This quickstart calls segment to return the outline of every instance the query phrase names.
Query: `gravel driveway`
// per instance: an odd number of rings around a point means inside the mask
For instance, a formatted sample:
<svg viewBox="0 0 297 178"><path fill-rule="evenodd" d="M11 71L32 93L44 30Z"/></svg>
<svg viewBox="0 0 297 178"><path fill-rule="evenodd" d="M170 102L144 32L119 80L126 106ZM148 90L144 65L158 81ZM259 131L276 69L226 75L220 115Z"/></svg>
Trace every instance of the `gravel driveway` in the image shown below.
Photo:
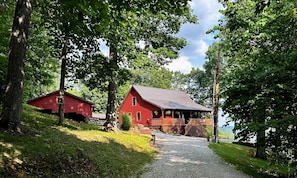
<svg viewBox="0 0 297 178"><path fill-rule="evenodd" d="M184 136L180 136L168 135L161 133L154 133L156 136L156 147L160 147L160 153L158 157L152 164L147 166L147 171L140 178L176 178L180 177L185 178L197 178L195 177L204 178L244 178L249 177L241 172L235 169L232 165L228 164L215 154L208 147L208 143L205 138L190 137Z"/></svg>

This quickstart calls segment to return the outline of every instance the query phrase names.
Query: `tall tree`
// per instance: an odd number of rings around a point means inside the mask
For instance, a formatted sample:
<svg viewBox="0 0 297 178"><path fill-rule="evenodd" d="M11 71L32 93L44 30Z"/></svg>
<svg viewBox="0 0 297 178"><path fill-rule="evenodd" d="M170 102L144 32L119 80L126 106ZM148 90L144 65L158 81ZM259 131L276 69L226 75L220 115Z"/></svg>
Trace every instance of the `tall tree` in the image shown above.
<svg viewBox="0 0 297 178"><path fill-rule="evenodd" d="M206 53L206 61L204 65L204 69L192 69L190 73L185 75L184 89L190 96L194 101L200 104L205 105L209 107L213 107L213 111L214 131L215 140L217 141L218 125L218 120L219 98L219 77L221 74L222 61L222 56L219 51L219 43L215 43L210 47Z"/></svg>
<svg viewBox="0 0 297 178"><path fill-rule="evenodd" d="M114 124L114 121L115 123L117 117L116 113L117 105L117 99L118 85L118 81L119 73L118 75L119 67L118 62L119 60L118 51L116 50L115 43L112 43L109 48L110 49L109 56L108 67L110 71L111 69L110 75L110 79L108 82L108 98L106 112L106 118L107 122L103 124L105 125L107 130L109 129L109 124Z"/></svg>
<svg viewBox="0 0 297 178"><path fill-rule="evenodd" d="M263 102L256 102L257 91L259 91L261 87L261 83L253 81L253 75L246 77L247 72L251 74L256 73L256 71L250 72L250 70L254 70L254 64L256 67L256 56L251 55L247 55L248 53L253 54L257 53L259 49L253 48L253 45L245 42L253 42L258 43L252 39L257 39L252 36L257 34L248 33L249 28L253 28L258 25L254 24L261 18L254 16L253 8L255 4L251 1L244 2L235 2L237 3L226 2L227 8L224 13L227 23L223 32L225 43L229 44L230 50L227 52L230 57L230 65L232 64L235 66L229 70L225 79L229 82L229 85L224 93L226 99L223 108L235 122L235 128L240 130L237 136L247 139L251 135L257 134L257 157L264 159L266 159L265 148L265 140L263 137L263 132L265 132L266 127L262 127L265 125L265 119L263 114L257 115L262 112L259 108L263 108ZM255 127L251 127L251 125L258 125ZM228 34L227 28L231 32ZM248 57L243 57L244 54ZM241 114L237 111L243 112ZM239 96L238 93L242 93ZM243 73L246 73L244 76Z"/></svg>
<svg viewBox="0 0 297 178"><path fill-rule="evenodd" d="M198 68L194 69L192 69L190 73L185 75L184 89L186 93L190 95L190 96L195 102L209 107L212 106L212 96L213 80L213 76L209 77L206 75L206 71Z"/></svg>
<svg viewBox="0 0 297 178"><path fill-rule="evenodd" d="M57 58L59 56L58 52L61 50L50 44L53 37L49 34L49 30L45 25L44 27L41 11L42 13L42 9L36 5L33 11L30 26L30 36L34 36L34 38L30 38L28 47L27 52L27 57L25 63L25 74L24 97L24 101L44 94L54 90L57 88L57 84L55 82L56 77L58 74L58 68L59 64Z"/></svg>
<svg viewBox="0 0 297 178"><path fill-rule="evenodd" d="M34 38L28 38L28 44L24 69L26 74L24 80L24 92L23 101L27 100L34 97L39 96L49 90L50 86L52 86L54 76L56 71L57 61L55 58L55 49L49 45L49 41L51 37L48 34L47 28L41 25L41 14L39 10L41 8L35 8L32 13L32 17L30 23L30 36L34 36ZM0 22L1 20L0 30L1 42L0 53L0 103L2 103L2 99L5 89L7 75L7 67L8 59L7 55L9 50L9 40L15 7L16 1L5 1L1 3L0 14Z"/></svg>
<svg viewBox="0 0 297 178"><path fill-rule="evenodd" d="M72 67L76 67L69 62L71 55L75 55L80 48L85 45L88 47L88 45L84 40L88 38L92 38L92 34L95 29L103 29L107 24L103 21L107 18L105 8L107 8L107 4L103 1L68 1L64 0L54 1L49 1L45 0L44 2L43 10L44 20L45 18L44 24L50 29L50 34L54 37L53 40L54 45L60 47L61 51L61 63L60 84L59 91L60 89L59 104L59 119L58 124L61 125L63 124L64 116L64 96L66 79L67 75L67 68Z"/></svg>
<svg viewBox="0 0 297 178"><path fill-rule="evenodd" d="M65 87L66 69L67 56L68 42L68 32L64 32L66 33L65 36L64 43L62 48L61 61L61 68L60 77L59 94L60 94L59 99L58 106L59 106L58 110L59 116L58 125L63 125L64 117L64 99Z"/></svg>
<svg viewBox="0 0 297 178"><path fill-rule="evenodd" d="M225 100L223 108L235 123L235 129L239 129L237 136L245 140L252 136L257 135L257 157L266 159L265 149L268 147L272 150L272 154L276 156L274 160L279 160L284 152L291 156L296 156L296 141L292 140L292 136L296 129L296 117L296 72L292 67L296 67L296 40L297 35L294 29L297 23L296 12L297 3L292 1L264 1L270 3L261 4L262 2L249 1L224 2L226 8L223 12L226 22L224 28L220 29L223 36L224 49L226 53L227 65L223 81L226 83L224 91ZM282 148L285 150L281 151L277 148Z"/></svg>
<svg viewBox="0 0 297 178"><path fill-rule="evenodd" d="M184 85L183 89L194 101L198 103L206 106L211 107L213 106L213 95L214 79L216 71L216 67L218 56L218 43L214 43L209 47L207 52L206 53L205 62L203 66L203 69L197 68L193 68L189 74L184 74L184 80L183 85ZM220 64L223 68L223 60L220 60ZM223 57L223 55L220 56Z"/></svg>
<svg viewBox="0 0 297 178"><path fill-rule="evenodd" d="M113 58L107 58L94 51L91 53L93 59L99 62L91 62L86 60L83 67L88 74L84 79L86 83L98 85L100 83L105 85L116 86L122 81L126 81L129 66L131 61L141 54L160 64L164 63L171 56L177 56L179 50L185 45L185 41L171 35L179 31L181 24L190 21L195 21L191 15L187 1L176 1L172 8L170 3L165 3L162 1L153 2L145 1L140 2L131 0L130 2L110 2L110 24L107 31L99 36L97 37L106 41L110 49L113 54L112 57L116 56L118 60L113 60ZM116 118L111 118L108 116L116 117L116 111L114 107L107 107L107 123L115 119ZM109 95L112 100L116 99L117 87L109 87ZM142 49L136 46L142 41L143 41L146 47ZM81 71L78 71L82 77L87 75ZM116 102L109 100L109 105ZM101 68L104 70L97 71ZM91 67L84 68L89 65ZM112 109L109 112L108 108ZM120 81L115 81L116 79Z"/></svg>
<svg viewBox="0 0 297 178"><path fill-rule="evenodd" d="M16 131L20 131L20 123L22 110L22 106L24 78L24 62L26 55L26 51L28 38L28 34L30 21L32 10L32 4L31 0L18 0L16 5L14 18L13 23L10 43L9 58L8 65L7 84L5 92L4 97L3 107L0 119L0 125L5 128Z"/></svg>
<svg viewBox="0 0 297 178"><path fill-rule="evenodd" d="M5 90L6 86L7 72L8 59L7 55L9 50L9 43L11 31L11 25L13 21L13 17L15 8L15 2L7 1L5 1L0 4L0 35L1 39L0 44L0 101L1 105L3 101L3 97Z"/></svg>

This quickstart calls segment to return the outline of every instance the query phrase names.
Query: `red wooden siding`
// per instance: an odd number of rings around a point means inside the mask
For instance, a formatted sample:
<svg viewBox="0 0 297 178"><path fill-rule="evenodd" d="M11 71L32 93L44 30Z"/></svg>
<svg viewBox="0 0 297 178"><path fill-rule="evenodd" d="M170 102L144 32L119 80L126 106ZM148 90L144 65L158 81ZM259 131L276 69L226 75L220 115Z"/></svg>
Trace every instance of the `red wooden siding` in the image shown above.
<svg viewBox="0 0 297 178"><path fill-rule="evenodd" d="M150 126L152 123L152 111L157 110L159 110L160 109L152 105L145 101L143 101L139 94L132 88L130 92L127 94L126 98L123 102L119 110L119 122L122 123L122 113L131 113L132 117L132 125L142 124L145 126ZM141 118L138 122L137 118L137 115L138 111L140 114ZM137 98L136 99L135 106L133 106L133 97Z"/></svg>
<svg viewBox="0 0 297 178"><path fill-rule="evenodd" d="M132 117L132 125L134 126L140 124L149 127L153 129L159 129L164 132L178 133L183 134L194 136L203 136L205 133L205 126L212 125L212 119L201 119L201 113L206 112L211 112L211 109L195 103L184 93L172 90L168 90L153 88L152 87L132 86L130 90L122 104L119 109L119 123L122 124L122 113L129 113Z"/></svg>
<svg viewBox="0 0 297 178"><path fill-rule="evenodd" d="M86 117L92 117L92 104L89 103L76 97L74 97L65 93L64 98L64 112L67 113L75 113L84 115ZM46 109L51 109L53 113L57 113L58 111L58 105L56 101L56 98L59 96L59 92L55 92L53 93L52 93L43 97L42 97L28 101L28 104L41 108Z"/></svg>

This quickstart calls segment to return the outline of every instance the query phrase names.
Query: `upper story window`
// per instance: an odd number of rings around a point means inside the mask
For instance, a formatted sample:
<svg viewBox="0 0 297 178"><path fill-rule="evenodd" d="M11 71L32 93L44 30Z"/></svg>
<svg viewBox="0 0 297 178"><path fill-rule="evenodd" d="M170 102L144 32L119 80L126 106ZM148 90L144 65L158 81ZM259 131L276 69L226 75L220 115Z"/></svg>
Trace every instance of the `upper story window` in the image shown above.
<svg viewBox="0 0 297 178"><path fill-rule="evenodd" d="M136 106L137 102L136 97L132 97L132 106Z"/></svg>

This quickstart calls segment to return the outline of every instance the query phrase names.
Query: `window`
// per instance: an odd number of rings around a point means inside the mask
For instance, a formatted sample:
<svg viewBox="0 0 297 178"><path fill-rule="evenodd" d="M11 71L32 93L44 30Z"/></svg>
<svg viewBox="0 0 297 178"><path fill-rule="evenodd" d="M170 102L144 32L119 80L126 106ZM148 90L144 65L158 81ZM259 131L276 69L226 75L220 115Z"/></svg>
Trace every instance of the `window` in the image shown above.
<svg viewBox="0 0 297 178"><path fill-rule="evenodd" d="M160 110L156 110L152 112L153 118L160 118L162 115L162 111Z"/></svg>
<svg viewBox="0 0 297 178"><path fill-rule="evenodd" d="M180 111L175 111L174 114L174 118L182 118L181 113Z"/></svg>
<svg viewBox="0 0 297 178"><path fill-rule="evenodd" d="M137 120L140 121L141 119L141 113L139 112L137 112Z"/></svg>
<svg viewBox="0 0 297 178"><path fill-rule="evenodd" d="M193 111L192 113L191 111L190 118L198 118L199 113L195 111Z"/></svg>
<svg viewBox="0 0 297 178"><path fill-rule="evenodd" d="M133 97L132 100L132 106L136 106L136 97Z"/></svg>
<svg viewBox="0 0 297 178"><path fill-rule="evenodd" d="M171 110L165 110L165 116L171 116L172 114Z"/></svg>

